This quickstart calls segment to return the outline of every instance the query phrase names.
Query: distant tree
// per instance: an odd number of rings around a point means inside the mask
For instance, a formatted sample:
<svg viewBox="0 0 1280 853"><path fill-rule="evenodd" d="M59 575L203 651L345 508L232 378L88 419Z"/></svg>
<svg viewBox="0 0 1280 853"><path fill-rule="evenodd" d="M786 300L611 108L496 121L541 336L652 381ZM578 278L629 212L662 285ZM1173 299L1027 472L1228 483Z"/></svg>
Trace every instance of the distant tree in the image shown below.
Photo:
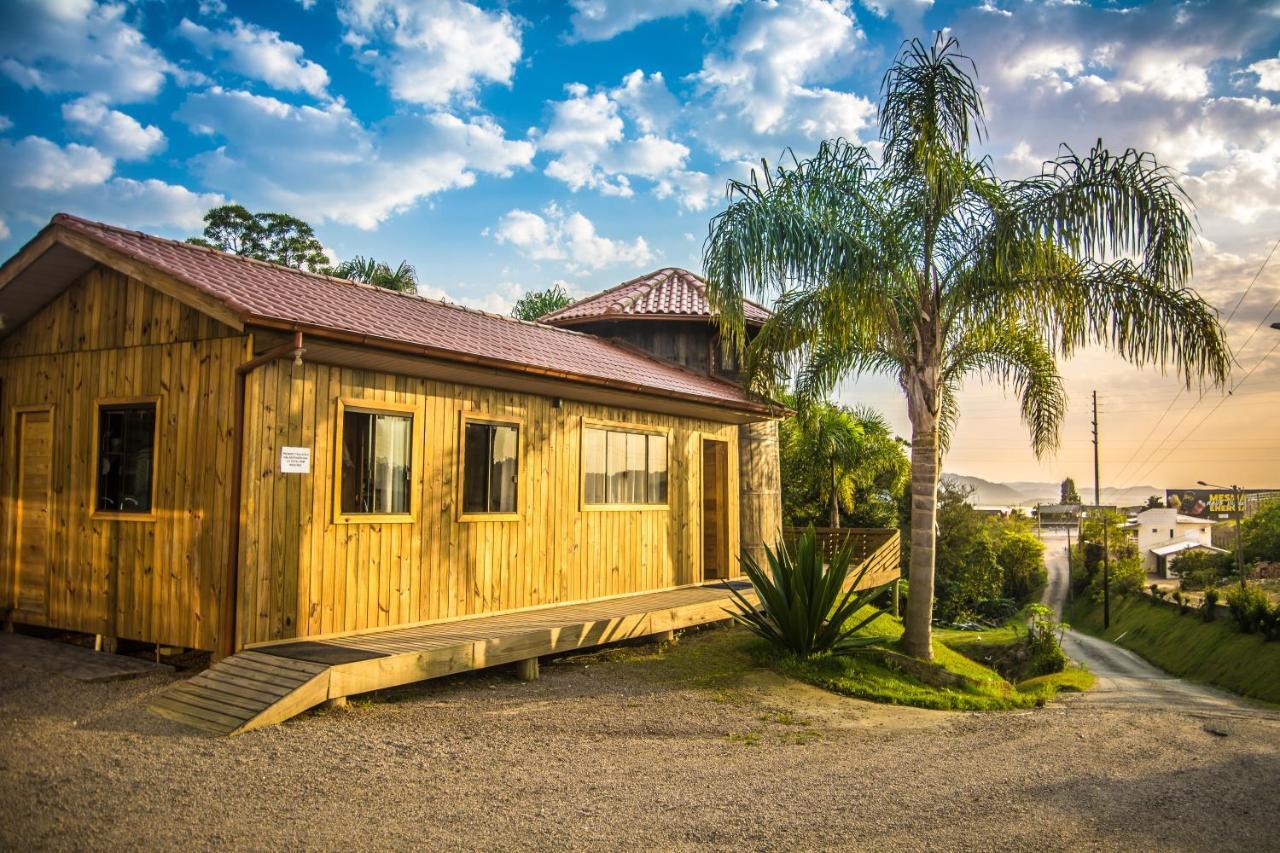
<svg viewBox="0 0 1280 853"><path fill-rule="evenodd" d="M1060 489L1060 504L1080 504L1082 501L1072 477L1068 477L1062 481Z"/></svg>
<svg viewBox="0 0 1280 853"><path fill-rule="evenodd" d="M1243 520L1241 524L1241 535L1245 560L1249 562L1266 561L1280 561L1280 500L1272 500L1263 504L1255 514Z"/></svg>
<svg viewBox="0 0 1280 853"><path fill-rule="evenodd" d="M402 293L413 294L417 292L417 280L415 268L406 261L402 261L394 270L385 262L378 261L370 257L357 256L341 263L331 273L336 276Z"/></svg>
<svg viewBox="0 0 1280 853"><path fill-rule="evenodd" d="M291 215L271 212L253 213L240 205L226 205L210 209L205 215L205 228L201 237L189 238L187 242L247 257L313 272L328 272L328 260L323 247L309 224Z"/></svg>
<svg viewBox="0 0 1280 853"><path fill-rule="evenodd" d="M517 319L528 321L533 321L553 312L569 306L574 301L569 295L561 283L557 282L551 287L545 290L532 292L523 295L516 303L511 312L511 316Z"/></svg>
<svg viewBox="0 0 1280 853"><path fill-rule="evenodd" d="M1157 495L1150 495L1146 502L1146 508L1149 509L1164 508L1164 501Z"/></svg>
<svg viewBox="0 0 1280 853"><path fill-rule="evenodd" d="M1024 601L1048 578L1044 560L1044 545L1032 530L1028 521L1018 515L1002 521L996 547L996 555L1003 574L1002 593L1005 597L1018 601Z"/></svg>
<svg viewBox="0 0 1280 853"><path fill-rule="evenodd" d="M896 492L905 482L908 464L904 449L880 414L866 407L849 408L824 402L800 405L796 417L784 421L780 430L781 460L784 488L784 507L792 523L817 522L824 513L829 527L841 528L841 512L852 513L858 505L859 498L871 491ZM795 405L794 399L785 397L789 404Z"/></svg>

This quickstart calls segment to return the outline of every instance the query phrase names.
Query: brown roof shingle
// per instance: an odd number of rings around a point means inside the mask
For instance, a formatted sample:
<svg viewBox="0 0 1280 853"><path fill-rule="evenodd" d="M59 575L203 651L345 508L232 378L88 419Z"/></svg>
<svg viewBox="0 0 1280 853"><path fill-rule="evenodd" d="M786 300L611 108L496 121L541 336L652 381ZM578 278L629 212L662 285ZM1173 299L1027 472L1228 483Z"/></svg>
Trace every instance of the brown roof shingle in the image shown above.
<svg viewBox="0 0 1280 853"><path fill-rule="evenodd" d="M699 318L710 319L715 316L709 305L706 293L706 282L700 277L684 269L664 268L628 281L544 316L540 322L555 325L565 325L614 318L661 318L676 319ZM744 301L744 318L748 324L761 325L771 317L770 312L755 303Z"/></svg>
<svg viewBox="0 0 1280 853"><path fill-rule="evenodd" d="M326 331L358 336L375 345L378 341L424 348L432 356L484 362L509 369L581 380L662 396L672 396L759 412L767 407L734 385L690 371L591 335L482 312L443 302L314 274L57 213L50 224L64 227L172 276L221 301L248 322L282 323L323 335Z"/></svg>

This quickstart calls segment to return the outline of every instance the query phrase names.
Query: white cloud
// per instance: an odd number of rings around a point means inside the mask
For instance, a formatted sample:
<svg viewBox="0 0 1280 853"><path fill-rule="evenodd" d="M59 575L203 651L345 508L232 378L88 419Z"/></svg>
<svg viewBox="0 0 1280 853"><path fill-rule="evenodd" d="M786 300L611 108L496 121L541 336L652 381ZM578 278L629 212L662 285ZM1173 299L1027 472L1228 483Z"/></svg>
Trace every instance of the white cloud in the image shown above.
<svg viewBox="0 0 1280 853"><path fill-rule="evenodd" d="M904 31L909 32L920 29L924 14L931 9L934 4L934 0L863 0L863 4L880 17L892 17Z"/></svg>
<svg viewBox="0 0 1280 853"><path fill-rule="evenodd" d="M114 171L114 161L92 147L73 143L62 146L42 137L28 136L16 142L0 139L0 185L18 190L61 191L101 183L108 179Z"/></svg>
<svg viewBox="0 0 1280 853"><path fill-rule="evenodd" d="M512 245L527 258L540 261L563 261L572 270L594 270L620 263L640 265L649 263L655 257L643 237L637 237L631 242L606 238L597 234L593 223L579 212L567 213L551 204L540 214L520 209L513 209L503 216L491 234L500 242Z"/></svg>
<svg viewBox="0 0 1280 853"><path fill-rule="evenodd" d="M1086 6L1024 6L1010 18L996 18L971 11L959 14L953 28L965 53L975 58L983 85L993 152L1013 153L1010 177L1038 170L1041 159L1056 156L1060 142L1083 154L1100 138L1113 151L1130 147L1153 152L1162 164L1179 171L1196 204L1202 227L1215 233L1280 214L1280 109L1266 97L1236 97L1214 92L1214 70L1245 67L1260 75L1268 70L1240 62L1264 44L1266 31L1274 32L1274 18L1260 6L1242 3L1209 5L1181 4L1175 16L1165 7L1135 6L1122 13Z"/></svg>
<svg viewBox="0 0 1280 853"><path fill-rule="evenodd" d="M11 232L5 221L0 217L0 241L6 240L11 236Z"/></svg>
<svg viewBox="0 0 1280 853"><path fill-rule="evenodd" d="M473 184L478 173L506 176L530 163L534 150L530 142L507 139L499 125L484 117L463 120L445 113L393 116L374 128L362 124L345 105L333 101L322 106L294 106L269 97L215 87L205 92L188 96L176 116L194 132L219 139L219 146L194 158L193 167L207 185L251 204L305 213L310 221L337 221L368 229L436 193Z"/></svg>
<svg viewBox="0 0 1280 853"><path fill-rule="evenodd" d="M159 128L151 125L144 126L126 113L110 109L92 97L85 97L62 104L62 115L74 132L91 140L98 150L121 160L142 160L164 149L166 142L165 136Z"/></svg>
<svg viewBox="0 0 1280 853"><path fill-rule="evenodd" d="M197 228L206 209L226 202L224 196L212 193L199 193L157 180L140 181L113 176L114 161L94 148L74 143L62 146L41 137L29 136L15 142L0 139L0 222L21 221L42 226L54 212L64 211L136 228Z"/></svg>
<svg viewBox="0 0 1280 853"><path fill-rule="evenodd" d="M665 134L680 114L680 105L668 88L661 72L656 72L646 75L644 71L638 69L624 76L621 85L610 92L610 97L636 125L642 133Z"/></svg>
<svg viewBox="0 0 1280 853"><path fill-rule="evenodd" d="M87 0L8 0L0 5L0 71L23 87L48 93L67 92L95 94L110 102L134 102L148 100L160 92L167 76L177 71L125 18L133 6Z"/></svg>
<svg viewBox="0 0 1280 853"><path fill-rule="evenodd" d="M199 0L197 9L200 15L205 16L218 16L226 13L227 7L224 0Z"/></svg>
<svg viewBox="0 0 1280 853"><path fill-rule="evenodd" d="M231 20L231 30L212 30L183 17L176 31L206 56L221 54L223 66L245 77L264 82L278 90L301 91L317 97L324 96L329 80L326 70L315 62L305 59L301 45L281 39L280 34L237 19Z"/></svg>
<svg viewBox="0 0 1280 853"><path fill-rule="evenodd" d="M5 132L13 127L13 123L7 116L0 114L0 132Z"/></svg>
<svg viewBox="0 0 1280 853"><path fill-rule="evenodd" d="M594 41L606 40L650 21L670 17L680 17L690 14L698 14L714 18L736 6L742 0L648 0L644 3L633 0L570 0L570 6L574 9L571 19L574 37L581 40Z"/></svg>
<svg viewBox="0 0 1280 853"><path fill-rule="evenodd" d="M436 107L457 99L471 101L478 86L486 82L510 85L521 51L520 32L515 18L506 11L489 12L461 0L439 0L433 3L416 0L346 0L339 6L339 17L347 30L343 39L356 50L356 57L370 66L387 81L396 99Z"/></svg>
<svg viewBox="0 0 1280 853"><path fill-rule="evenodd" d="M638 70L626 76L618 88L592 91L578 82L566 87L568 97L551 105L551 121L539 140L539 148L557 155L545 168L545 174L565 183L571 190L592 189L605 195L629 197L634 194L633 179L638 178L651 182L655 193L661 198L675 197L686 209L702 210L709 205L709 176L686 168L691 152L689 146L666 135L679 110L660 74L647 75Z"/></svg>
<svg viewBox="0 0 1280 853"><path fill-rule="evenodd" d="M694 78L705 100L697 106L696 131L703 142L727 159L774 156L780 146L835 136L856 139L874 116L874 104L861 96L817 85L845 76L863 38L845 0L755 0L743 11L737 31L724 50L708 55Z"/></svg>
<svg viewBox="0 0 1280 853"><path fill-rule="evenodd" d="M1256 86L1260 89L1271 91L1280 91L1280 58L1271 58L1248 65L1247 70L1257 75L1258 79Z"/></svg>

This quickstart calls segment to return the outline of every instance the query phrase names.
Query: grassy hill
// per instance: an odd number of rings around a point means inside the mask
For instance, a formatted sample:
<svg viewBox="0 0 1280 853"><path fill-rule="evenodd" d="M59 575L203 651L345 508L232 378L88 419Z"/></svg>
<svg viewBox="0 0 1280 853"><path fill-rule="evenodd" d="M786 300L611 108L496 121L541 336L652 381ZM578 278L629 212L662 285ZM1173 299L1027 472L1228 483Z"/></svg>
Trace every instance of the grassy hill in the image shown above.
<svg viewBox="0 0 1280 853"><path fill-rule="evenodd" d="M1102 630L1102 605L1079 598L1067 619L1074 628L1118 643L1172 674L1221 687L1238 694L1280 705L1280 642L1268 642L1260 634L1241 634L1231 622L1220 620L1205 624L1197 613L1180 614L1176 608L1154 602L1142 596L1125 596L1113 599L1111 629Z"/></svg>

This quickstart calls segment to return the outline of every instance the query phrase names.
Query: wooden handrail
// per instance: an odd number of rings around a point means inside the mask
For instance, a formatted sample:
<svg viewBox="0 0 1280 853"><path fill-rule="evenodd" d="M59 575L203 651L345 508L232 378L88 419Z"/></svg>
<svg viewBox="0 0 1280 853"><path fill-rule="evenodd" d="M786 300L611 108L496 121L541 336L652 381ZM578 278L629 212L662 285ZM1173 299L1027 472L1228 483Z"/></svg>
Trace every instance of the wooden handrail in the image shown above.
<svg viewBox="0 0 1280 853"><path fill-rule="evenodd" d="M815 528L819 546L825 558L829 559L839 550L847 544L852 546L850 576L856 576L865 565L867 570L858 588L871 588L885 584L900 576L900 535L898 530L893 528ZM790 551L808 528L792 527L783 527L783 543Z"/></svg>

